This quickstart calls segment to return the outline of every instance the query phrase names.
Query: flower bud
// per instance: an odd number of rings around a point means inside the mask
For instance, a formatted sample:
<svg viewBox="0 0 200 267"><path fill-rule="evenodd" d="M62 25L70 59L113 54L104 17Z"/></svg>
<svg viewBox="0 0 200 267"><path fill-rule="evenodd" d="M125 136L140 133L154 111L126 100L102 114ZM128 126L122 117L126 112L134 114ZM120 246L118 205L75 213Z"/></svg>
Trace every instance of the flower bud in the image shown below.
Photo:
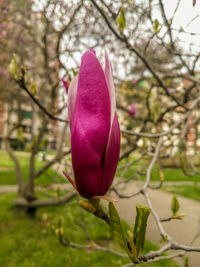
<svg viewBox="0 0 200 267"><path fill-rule="evenodd" d="M72 163L75 177L75 184L78 191L84 198L91 198L94 196L104 196L111 186L116 170L119 157L120 147L120 129L115 109L116 109L115 89L113 81L111 64L105 52L105 72L103 69L93 50L89 50L83 53L79 74L75 76L70 84L68 94L68 114L71 136Z"/></svg>

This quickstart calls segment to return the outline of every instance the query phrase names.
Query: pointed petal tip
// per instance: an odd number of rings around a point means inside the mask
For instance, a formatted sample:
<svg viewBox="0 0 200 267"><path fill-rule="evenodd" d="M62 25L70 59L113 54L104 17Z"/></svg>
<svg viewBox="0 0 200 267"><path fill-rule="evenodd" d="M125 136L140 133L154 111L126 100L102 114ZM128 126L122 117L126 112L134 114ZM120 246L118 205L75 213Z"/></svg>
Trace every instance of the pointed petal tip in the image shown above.
<svg viewBox="0 0 200 267"><path fill-rule="evenodd" d="M96 51L92 48L91 47L88 51L92 52L95 56L96 55Z"/></svg>
<svg viewBox="0 0 200 267"><path fill-rule="evenodd" d="M94 56L96 59L96 51L94 49L90 48L91 49L86 50L83 54L81 58L82 59L88 56Z"/></svg>
<svg viewBox="0 0 200 267"><path fill-rule="evenodd" d="M66 78L62 78L61 80L63 84L63 86L65 87L67 94L68 92L69 86L69 82L67 76Z"/></svg>
<svg viewBox="0 0 200 267"><path fill-rule="evenodd" d="M70 126L70 130L71 129L74 113L75 106L76 100L77 91L78 79L79 76L77 74L72 80L69 87L68 92L68 117Z"/></svg>
<svg viewBox="0 0 200 267"><path fill-rule="evenodd" d="M74 188L78 193L77 187L74 180L64 171L63 172L64 176L65 176Z"/></svg>

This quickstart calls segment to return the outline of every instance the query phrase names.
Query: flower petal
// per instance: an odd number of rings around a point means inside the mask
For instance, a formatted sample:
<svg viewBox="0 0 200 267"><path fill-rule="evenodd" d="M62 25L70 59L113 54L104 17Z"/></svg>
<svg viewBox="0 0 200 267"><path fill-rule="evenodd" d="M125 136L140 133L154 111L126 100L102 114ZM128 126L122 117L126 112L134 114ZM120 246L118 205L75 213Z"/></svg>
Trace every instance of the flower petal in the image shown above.
<svg viewBox="0 0 200 267"><path fill-rule="evenodd" d="M111 103L111 125L112 125L114 118L116 107L116 101L115 90L113 78L112 71L112 66L107 54L106 50L105 53L105 74L109 90Z"/></svg>
<svg viewBox="0 0 200 267"><path fill-rule="evenodd" d="M112 127L110 137L107 146L105 156L105 163L103 173L103 177L100 191L100 195L104 195L107 192L111 185L114 178L118 162L119 158L120 150L120 129L119 124L116 113L115 114Z"/></svg>
<svg viewBox="0 0 200 267"><path fill-rule="evenodd" d="M74 127L72 136L71 140L72 154L72 162L74 171L75 181L78 190L81 195L86 198L90 198L95 195L99 195L99 189L100 185L99 184L102 178L103 170L101 163L100 155L96 153L93 148L90 144L87 138L87 134L85 134L85 130L83 130L80 120L79 120Z"/></svg>
<svg viewBox="0 0 200 267"><path fill-rule="evenodd" d="M68 91L68 117L69 121L70 129L72 128L72 124L74 113L75 104L76 100L77 92L78 79L78 75L74 77L70 84Z"/></svg>

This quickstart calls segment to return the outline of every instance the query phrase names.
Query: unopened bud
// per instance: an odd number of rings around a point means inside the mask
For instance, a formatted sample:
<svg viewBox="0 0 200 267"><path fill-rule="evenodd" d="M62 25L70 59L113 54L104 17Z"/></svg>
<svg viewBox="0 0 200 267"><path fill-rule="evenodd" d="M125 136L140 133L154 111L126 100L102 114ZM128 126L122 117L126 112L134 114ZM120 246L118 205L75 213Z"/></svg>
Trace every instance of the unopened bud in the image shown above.
<svg viewBox="0 0 200 267"><path fill-rule="evenodd" d="M96 212L96 208L89 202L85 200L81 200L78 202L81 207L85 210L91 213L95 213Z"/></svg>

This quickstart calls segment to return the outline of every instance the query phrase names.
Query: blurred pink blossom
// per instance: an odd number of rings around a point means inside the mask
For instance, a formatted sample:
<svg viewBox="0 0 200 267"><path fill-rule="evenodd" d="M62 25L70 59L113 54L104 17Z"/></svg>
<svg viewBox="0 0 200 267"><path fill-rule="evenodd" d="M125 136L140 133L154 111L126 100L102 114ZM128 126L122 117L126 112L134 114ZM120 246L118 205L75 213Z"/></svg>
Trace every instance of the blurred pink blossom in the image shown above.
<svg viewBox="0 0 200 267"><path fill-rule="evenodd" d="M132 79L131 82L134 86L137 82L135 79Z"/></svg>
<svg viewBox="0 0 200 267"><path fill-rule="evenodd" d="M170 87L167 88L168 93L171 93L173 89Z"/></svg>
<svg viewBox="0 0 200 267"><path fill-rule="evenodd" d="M129 112L131 116L134 116L136 111L136 105L137 104L133 103L129 106Z"/></svg>

